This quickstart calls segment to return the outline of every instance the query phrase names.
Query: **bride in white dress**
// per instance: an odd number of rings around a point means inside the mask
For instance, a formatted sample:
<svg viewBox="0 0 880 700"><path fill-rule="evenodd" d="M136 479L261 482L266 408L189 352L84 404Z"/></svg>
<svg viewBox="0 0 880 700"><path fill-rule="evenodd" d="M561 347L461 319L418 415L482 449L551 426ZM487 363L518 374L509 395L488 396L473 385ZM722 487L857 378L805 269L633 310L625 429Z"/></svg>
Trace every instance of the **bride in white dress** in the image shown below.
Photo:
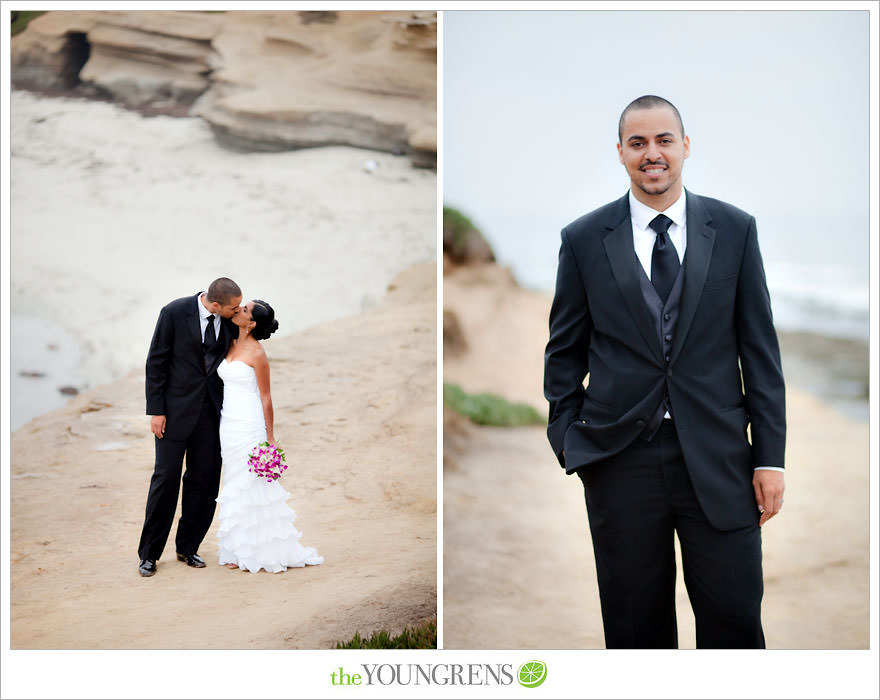
<svg viewBox="0 0 880 700"><path fill-rule="evenodd" d="M224 397L219 428L223 466L223 488L217 500L219 507L219 563L228 567L256 571L279 572L291 567L322 564L323 560L312 547L304 547L299 542L302 535L293 525L296 514L286 503L290 495L278 481L269 482L248 471L248 457L253 448L261 442L275 443L268 359L259 341L267 338L279 327L271 307L259 299L246 304L232 319L240 331L217 371L224 383ZM296 467L292 465L286 474L295 474Z"/></svg>

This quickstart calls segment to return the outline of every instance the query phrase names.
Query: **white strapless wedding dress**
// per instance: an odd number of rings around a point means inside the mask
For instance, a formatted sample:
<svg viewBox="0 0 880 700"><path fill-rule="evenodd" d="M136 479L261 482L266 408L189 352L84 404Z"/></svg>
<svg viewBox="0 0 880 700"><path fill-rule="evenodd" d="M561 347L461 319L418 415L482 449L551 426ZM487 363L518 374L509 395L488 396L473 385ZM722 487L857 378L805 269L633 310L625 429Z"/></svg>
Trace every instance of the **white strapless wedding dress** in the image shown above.
<svg viewBox="0 0 880 700"><path fill-rule="evenodd" d="M265 568L267 572L279 572L291 567L322 564L324 559L311 547L304 547L299 542L302 535L293 525L296 515L286 502L290 495L278 481L269 482L248 471L248 456L254 447L267 439L263 410L254 368L239 360L228 362L224 358L217 371L224 383L224 397L219 430L223 463L222 490L217 500L219 507L218 521L219 564L232 563L253 573ZM296 473L292 465L286 474Z"/></svg>

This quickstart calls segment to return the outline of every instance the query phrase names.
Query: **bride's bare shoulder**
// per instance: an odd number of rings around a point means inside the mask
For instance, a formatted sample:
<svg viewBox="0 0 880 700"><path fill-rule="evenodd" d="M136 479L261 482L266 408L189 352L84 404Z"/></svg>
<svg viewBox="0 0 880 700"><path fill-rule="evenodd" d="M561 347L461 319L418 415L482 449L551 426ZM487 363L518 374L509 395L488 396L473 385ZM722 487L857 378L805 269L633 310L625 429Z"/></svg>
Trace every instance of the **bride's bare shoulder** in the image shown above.
<svg viewBox="0 0 880 700"><path fill-rule="evenodd" d="M261 344L257 343L249 349L251 359L255 363L268 364L268 358L264 349Z"/></svg>

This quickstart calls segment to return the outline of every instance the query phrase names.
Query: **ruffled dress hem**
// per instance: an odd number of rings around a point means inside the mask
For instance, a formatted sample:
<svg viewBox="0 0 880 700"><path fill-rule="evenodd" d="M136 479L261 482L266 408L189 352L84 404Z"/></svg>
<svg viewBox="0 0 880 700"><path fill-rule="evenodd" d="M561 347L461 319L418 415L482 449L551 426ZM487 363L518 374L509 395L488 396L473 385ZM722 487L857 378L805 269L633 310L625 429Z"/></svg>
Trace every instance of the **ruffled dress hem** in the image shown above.
<svg viewBox="0 0 880 700"><path fill-rule="evenodd" d="M239 361L228 363L225 359L218 370L224 382L224 403L221 415L220 432L224 482L222 492L216 499L218 506L218 561L219 565L236 564L240 569L255 573L263 570L277 574L288 569L322 564L324 560L313 547L305 547L298 542L303 535L293 525L297 514L286 502L290 495L278 481L269 482L248 470L248 456L253 447L266 439L255 375L249 365Z"/></svg>

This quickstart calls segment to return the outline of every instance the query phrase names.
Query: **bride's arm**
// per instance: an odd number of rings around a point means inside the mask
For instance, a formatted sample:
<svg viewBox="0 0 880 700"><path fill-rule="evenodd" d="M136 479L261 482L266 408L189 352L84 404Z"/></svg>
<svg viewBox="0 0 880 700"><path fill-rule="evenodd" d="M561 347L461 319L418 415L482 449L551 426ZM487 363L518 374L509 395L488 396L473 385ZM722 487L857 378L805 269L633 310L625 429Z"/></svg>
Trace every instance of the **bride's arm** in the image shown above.
<svg viewBox="0 0 880 700"><path fill-rule="evenodd" d="M274 422L274 413L270 390L270 378L268 358L262 353L256 360L254 366L263 409L266 428L267 438L270 444L275 444L273 424Z"/></svg>

